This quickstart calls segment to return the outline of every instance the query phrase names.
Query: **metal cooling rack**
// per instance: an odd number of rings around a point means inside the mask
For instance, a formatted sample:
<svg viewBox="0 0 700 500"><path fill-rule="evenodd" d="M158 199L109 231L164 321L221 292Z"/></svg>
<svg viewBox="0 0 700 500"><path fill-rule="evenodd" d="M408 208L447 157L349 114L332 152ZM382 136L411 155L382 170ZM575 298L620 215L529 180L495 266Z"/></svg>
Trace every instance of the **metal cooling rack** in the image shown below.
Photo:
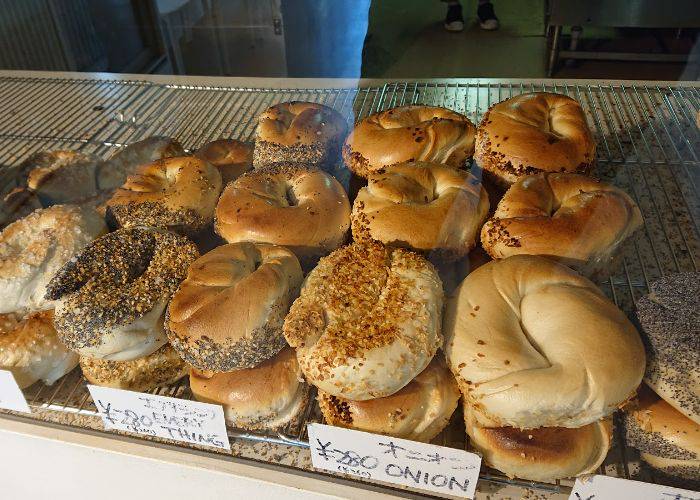
<svg viewBox="0 0 700 500"><path fill-rule="evenodd" d="M634 302L648 291L650 282L669 273L698 270L700 255L700 197L697 192L700 181L700 132L695 124L700 105L700 84L658 85L651 83L582 83L553 80L530 82L500 82L471 80L460 83L393 82L378 86L338 89L265 89L166 84L141 81L0 76L0 165L0 188L11 188L14 168L31 153L47 149L77 149L107 158L123 146L155 134L175 137L190 151L213 139L227 137L250 141L254 136L255 116L274 103L292 100L316 101L332 106L352 121L390 107L407 104L441 105L466 114L476 124L491 104L523 92L548 91L570 95L581 102L598 144L597 176L620 187L633 197L645 217L645 229L625 248L619 267L599 284L609 297L634 320ZM97 414L78 369L50 387L37 384L25 392L32 408L91 415ZM655 478L639 464L637 453L623 445L617 427L616 442L599 473L654 482ZM319 418L317 406L310 403L302 424L274 435L254 434L231 429L230 437L306 447L305 422ZM481 479L552 491L568 489L570 481L545 484L509 480L495 471L484 471ZM457 417L441 438L441 444L465 447L463 426ZM153 392L161 395L191 398L189 388L185 382Z"/></svg>

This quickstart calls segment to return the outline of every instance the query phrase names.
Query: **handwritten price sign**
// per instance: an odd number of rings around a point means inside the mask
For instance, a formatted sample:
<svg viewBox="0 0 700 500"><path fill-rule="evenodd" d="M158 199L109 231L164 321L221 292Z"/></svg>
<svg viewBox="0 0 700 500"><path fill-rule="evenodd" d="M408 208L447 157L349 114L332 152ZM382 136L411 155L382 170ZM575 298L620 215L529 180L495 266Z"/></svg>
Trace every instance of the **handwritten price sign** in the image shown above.
<svg viewBox="0 0 700 500"><path fill-rule="evenodd" d="M660 485L622 479L600 475L577 478L569 500L618 500L622 499L649 500L700 500L700 493L687 490Z"/></svg>
<svg viewBox="0 0 700 500"><path fill-rule="evenodd" d="M481 459L478 455L461 450L439 446L313 423L308 425L308 432L313 464L315 468L357 476L454 496L473 498L481 464Z"/></svg>
<svg viewBox="0 0 700 500"><path fill-rule="evenodd" d="M31 411L22 392L10 371L0 370L0 408L20 412L30 413Z"/></svg>
<svg viewBox="0 0 700 500"><path fill-rule="evenodd" d="M188 443L226 449L230 449L222 407L199 402L90 385L87 385L105 426L108 430L118 430L156 437L171 439Z"/></svg>

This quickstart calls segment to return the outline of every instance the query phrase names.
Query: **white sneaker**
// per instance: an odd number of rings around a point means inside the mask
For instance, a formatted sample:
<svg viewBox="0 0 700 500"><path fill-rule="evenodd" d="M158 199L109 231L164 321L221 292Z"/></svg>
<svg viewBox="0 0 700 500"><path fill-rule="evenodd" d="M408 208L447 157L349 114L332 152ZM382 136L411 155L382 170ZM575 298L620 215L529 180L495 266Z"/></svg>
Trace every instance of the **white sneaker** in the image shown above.
<svg viewBox="0 0 700 500"><path fill-rule="evenodd" d="M449 23L445 22L444 24L444 28L448 31L453 32L458 32L463 31L464 27L464 25L463 21L457 20Z"/></svg>
<svg viewBox="0 0 700 500"><path fill-rule="evenodd" d="M500 27L499 22L497 19L487 19L479 24L481 28L481 29L490 31L492 30L496 30Z"/></svg>

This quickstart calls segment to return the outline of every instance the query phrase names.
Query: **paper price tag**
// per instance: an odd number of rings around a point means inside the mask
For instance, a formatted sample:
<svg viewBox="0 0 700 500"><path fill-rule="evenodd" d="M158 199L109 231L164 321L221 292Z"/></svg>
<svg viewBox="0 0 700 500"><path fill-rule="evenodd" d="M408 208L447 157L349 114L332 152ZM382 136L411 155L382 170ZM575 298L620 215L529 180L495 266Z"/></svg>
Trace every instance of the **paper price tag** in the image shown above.
<svg viewBox="0 0 700 500"><path fill-rule="evenodd" d="M347 474L459 497L474 498L481 462L481 456L461 450L352 430L313 423L308 425L308 432L313 466L319 469Z"/></svg>
<svg viewBox="0 0 700 500"><path fill-rule="evenodd" d="M649 500L700 500L700 493L661 485L623 479L600 475L594 475L577 478L569 500L618 500L622 499Z"/></svg>
<svg viewBox="0 0 700 500"><path fill-rule="evenodd" d="M192 444L216 447L228 450L230 446L226 429L222 406L174 398L97 386L88 385L89 390L104 423L106 429L125 431L145 435L176 440Z"/></svg>
<svg viewBox="0 0 700 500"><path fill-rule="evenodd" d="M20 412L31 413L31 411L22 392L10 371L0 370L0 408Z"/></svg>

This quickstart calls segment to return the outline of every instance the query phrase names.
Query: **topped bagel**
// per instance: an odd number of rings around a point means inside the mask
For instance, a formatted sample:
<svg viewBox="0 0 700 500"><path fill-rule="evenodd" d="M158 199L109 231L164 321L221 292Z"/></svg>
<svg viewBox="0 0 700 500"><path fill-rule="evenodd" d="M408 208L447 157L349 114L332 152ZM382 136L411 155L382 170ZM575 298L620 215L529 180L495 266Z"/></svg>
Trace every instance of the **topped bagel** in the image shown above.
<svg viewBox="0 0 700 500"><path fill-rule="evenodd" d="M518 95L493 105L485 114L476 132L475 160L499 186L506 188L522 176L545 172L568 172L589 173L595 161L595 143L580 104L575 100L565 95L541 92Z"/></svg>
<svg viewBox="0 0 700 500"><path fill-rule="evenodd" d="M222 188L221 174L212 164L195 157L170 157L140 166L115 193L107 203L107 217L113 219L119 227L148 226L174 230L179 232L192 233L199 231L212 221L217 200Z"/></svg>
<svg viewBox="0 0 700 500"><path fill-rule="evenodd" d="M186 238L166 231L147 228L124 228L108 234L94 241L79 254L64 265L47 286L47 299L57 300L54 323L60 339L66 346L84 356L120 361L126 361L149 355L167 342L163 327L163 315L168 302L180 283L185 278L188 267L199 256L196 246Z"/></svg>
<svg viewBox="0 0 700 500"><path fill-rule="evenodd" d="M429 106L412 105L393 108L370 115L358 123L346 140L342 151L345 164L358 176L365 178L372 172L387 166L409 161L425 161L448 164L453 167L461 167L467 158L473 154L475 127L466 116L445 108Z"/></svg>
<svg viewBox="0 0 700 500"><path fill-rule="evenodd" d="M521 429L543 427L580 427L606 417L633 397L644 373L645 355L640 336L623 312L607 299L593 283L564 266L543 257L518 255L488 263L471 273L461 284L446 308L444 327L446 358L480 425L487 427L514 426Z"/></svg>

